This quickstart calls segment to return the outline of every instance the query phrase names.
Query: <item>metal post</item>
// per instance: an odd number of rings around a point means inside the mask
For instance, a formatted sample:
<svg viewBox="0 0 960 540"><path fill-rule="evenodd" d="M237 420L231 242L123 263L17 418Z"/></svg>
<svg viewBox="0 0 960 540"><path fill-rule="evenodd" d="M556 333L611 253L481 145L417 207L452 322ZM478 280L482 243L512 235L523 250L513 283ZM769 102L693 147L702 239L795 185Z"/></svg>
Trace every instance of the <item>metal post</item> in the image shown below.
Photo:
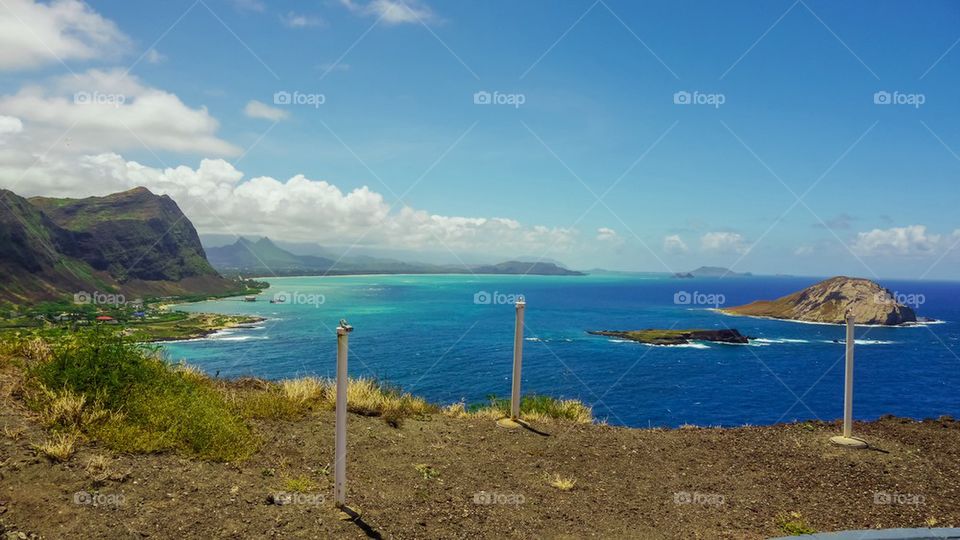
<svg viewBox="0 0 960 540"><path fill-rule="evenodd" d="M845 372L844 405L843 436L847 438L852 438L852 423L853 389L854 363L855 328L853 315L848 314L846 318L846 353Z"/></svg>
<svg viewBox="0 0 960 540"><path fill-rule="evenodd" d="M831 442L838 445L853 448L866 448L868 443L852 436L853 404L854 351L855 343L855 321L853 316L849 311L846 315L845 366L843 432L841 436L832 437Z"/></svg>
<svg viewBox="0 0 960 540"><path fill-rule="evenodd" d="M336 390L335 437L335 503L337 507L345 507L346 481L346 437L348 372L347 368L348 356L348 334L353 329L342 320L337 329L337 367Z"/></svg>
<svg viewBox="0 0 960 540"><path fill-rule="evenodd" d="M520 414L520 397L521 383L522 361L522 353L524 334L524 321L525 301L522 299L516 302L516 315L514 345L513 372L512 387L511 412L511 420L518 421Z"/></svg>

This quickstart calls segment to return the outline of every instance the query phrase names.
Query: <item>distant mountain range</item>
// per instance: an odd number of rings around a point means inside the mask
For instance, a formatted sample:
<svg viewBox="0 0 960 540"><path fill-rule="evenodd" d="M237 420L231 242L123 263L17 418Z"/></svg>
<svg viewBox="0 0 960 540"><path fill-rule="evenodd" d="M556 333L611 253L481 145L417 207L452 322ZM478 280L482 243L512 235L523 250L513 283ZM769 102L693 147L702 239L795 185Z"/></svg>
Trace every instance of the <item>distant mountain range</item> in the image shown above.
<svg viewBox="0 0 960 540"><path fill-rule="evenodd" d="M689 272L680 272L673 275L674 278L689 278L712 277L718 278L729 277L750 277L754 274L748 272L744 273L735 272L727 268L710 266L702 266Z"/></svg>
<svg viewBox="0 0 960 540"><path fill-rule="evenodd" d="M581 272L573 271L552 262L533 262L509 261L496 264L460 265L446 265L401 261L393 259L367 256L344 256L336 258L316 255L298 255L279 247L267 237L254 241L242 237L231 245L206 248L207 258L215 268L227 274L267 276L282 276L320 274L332 275L355 274L515 274L546 275L585 275Z"/></svg>
<svg viewBox="0 0 960 540"><path fill-rule="evenodd" d="M45 300L60 300L79 292L142 295L222 294L237 288L235 283L222 277L208 262L196 231L174 201L166 196L158 196L143 187L103 197L64 199L41 197L26 199L8 190L0 190L0 282L0 299L18 303Z"/></svg>

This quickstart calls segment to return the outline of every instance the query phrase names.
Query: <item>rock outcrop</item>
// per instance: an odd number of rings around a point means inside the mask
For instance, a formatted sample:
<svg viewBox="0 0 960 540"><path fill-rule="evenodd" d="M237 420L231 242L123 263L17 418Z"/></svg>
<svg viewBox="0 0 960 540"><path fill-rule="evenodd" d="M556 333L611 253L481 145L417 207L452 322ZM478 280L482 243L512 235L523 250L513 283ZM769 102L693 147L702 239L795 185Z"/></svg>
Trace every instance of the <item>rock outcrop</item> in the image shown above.
<svg viewBox="0 0 960 540"><path fill-rule="evenodd" d="M763 300L740 306L720 310L729 314L784 319L801 321L840 324L845 322L845 314L849 311L857 324L878 325L897 325L917 321L917 317L913 309L897 302L891 292L874 282L866 279L838 276L818 283L803 290L774 300Z"/></svg>
<svg viewBox="0 0 960 540"><path fill-rule="evenodd" d="M737 344L744 344L749 343L749 338L743 335L736 329L710 330L675 330L647 329L645 330L619 331L588 331L589 334L626 339L652 345L680 345L689 343L693 341L704 341Z"/></svg>

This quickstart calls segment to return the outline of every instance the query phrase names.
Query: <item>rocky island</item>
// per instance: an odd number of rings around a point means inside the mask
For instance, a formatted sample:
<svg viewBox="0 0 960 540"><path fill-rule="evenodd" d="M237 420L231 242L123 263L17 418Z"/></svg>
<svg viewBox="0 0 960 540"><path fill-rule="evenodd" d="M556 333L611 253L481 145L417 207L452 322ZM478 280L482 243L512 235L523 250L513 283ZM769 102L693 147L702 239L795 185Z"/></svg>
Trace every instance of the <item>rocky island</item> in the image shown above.
<svg viewBox="0 0 960 540"><path fill-rule="evenodd" d="M823 323L841 324L845 322L845 315L849 309L857 324L874 325L898 325L917 321L917 317L913 309L896 301L891 292L874 282L866 279L839 276L825 280L800 291L774 300L763 300L740 306L721 309L723 313L738 315Z"/></svg>
<svg viewBox="0 0 960 540"><path fill-rule="evenodd" d="M750 339L734 329L712 330L695 329L691 330L678 330L646 329L644 330L620 331L588 331L589 334L626 339L650 345L681 345L696 341L704 341L737 344L748 344Z"/></svg>

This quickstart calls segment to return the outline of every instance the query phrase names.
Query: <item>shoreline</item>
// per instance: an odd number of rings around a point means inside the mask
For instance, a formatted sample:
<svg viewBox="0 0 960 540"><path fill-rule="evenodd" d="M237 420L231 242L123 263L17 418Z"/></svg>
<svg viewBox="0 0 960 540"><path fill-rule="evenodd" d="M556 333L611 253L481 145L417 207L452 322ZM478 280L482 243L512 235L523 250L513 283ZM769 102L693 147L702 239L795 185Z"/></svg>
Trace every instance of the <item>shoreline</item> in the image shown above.
<svg viewBox="0 0 960 540"><path fill-rule="evenodd" d="M836 323L816 321L808 321L768 316L750 315L733 312L728 311L722 308L706 308L707 310L727 316L732 317L741 317L801 324L845 327L845 323ZM872 328L921 328L933 324L946 324L948 321L940 320L929 320L931 321L913 322L896 325L855 324L857 327Z"/></svg>

